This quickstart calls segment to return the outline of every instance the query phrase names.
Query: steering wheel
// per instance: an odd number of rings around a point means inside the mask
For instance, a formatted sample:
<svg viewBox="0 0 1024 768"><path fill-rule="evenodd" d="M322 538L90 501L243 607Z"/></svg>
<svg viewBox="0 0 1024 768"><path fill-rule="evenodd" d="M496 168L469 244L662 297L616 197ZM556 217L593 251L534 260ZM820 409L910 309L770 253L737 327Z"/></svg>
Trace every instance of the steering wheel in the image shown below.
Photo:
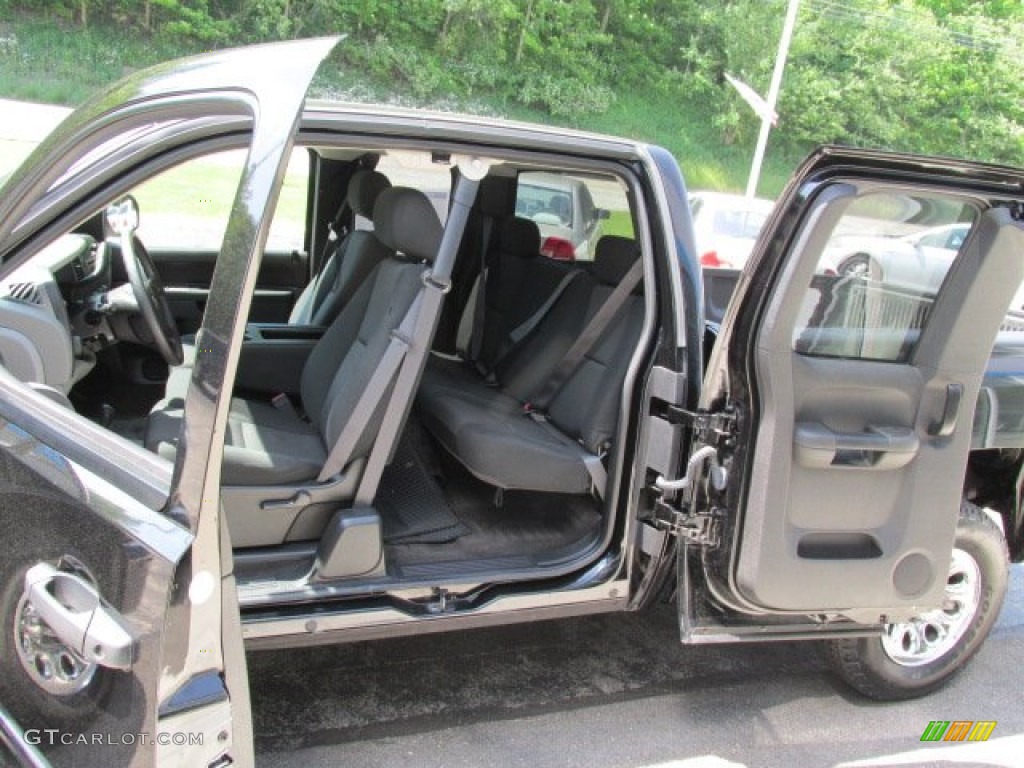
<svg viewBox="0 0 1024 768"><path fill-rule="evenodd" d="M121 235L121 251L123 262L139 311L147 325L159 352L170 366L180 365L183 361L183 352L181 338L165 295L164 288L150 256L140 240L134 235L134 227Z"/></svg>

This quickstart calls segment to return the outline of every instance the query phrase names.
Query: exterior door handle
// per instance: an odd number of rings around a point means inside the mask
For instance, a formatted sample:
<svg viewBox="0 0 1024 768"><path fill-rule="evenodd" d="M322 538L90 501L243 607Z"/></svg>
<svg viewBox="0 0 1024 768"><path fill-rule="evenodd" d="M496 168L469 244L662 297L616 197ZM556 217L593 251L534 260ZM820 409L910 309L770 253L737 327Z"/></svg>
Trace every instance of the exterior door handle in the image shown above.
<svg viewBox="0 0 1024 768"><path fill-rule="evenodd" d="M946 388L946 397L943 413L939 421L931 424L928 429L928 434L934 437L949 437L955 429L964 391L963 385L959 383L949 383Z"/></svg>
<svg viewBox="0 0 1024 768"><path fill-rule="evenodd" d="M94 586L76 574L56 569L48 563L39 563L26 572L24 581L26 598L42 621L50 628L63 644L87 660L105 667L124 670L130 669L133 661L134 639L125 622L118 612L103 600Z"/></svg>

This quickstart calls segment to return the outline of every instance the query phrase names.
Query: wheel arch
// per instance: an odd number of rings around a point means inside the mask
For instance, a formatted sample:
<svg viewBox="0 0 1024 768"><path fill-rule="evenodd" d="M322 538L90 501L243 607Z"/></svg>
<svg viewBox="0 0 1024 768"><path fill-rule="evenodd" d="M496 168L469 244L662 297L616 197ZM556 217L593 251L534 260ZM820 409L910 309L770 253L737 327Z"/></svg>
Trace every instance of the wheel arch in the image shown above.
<svg viewBox="0 0 1024 768"><path fill-rule="evenodd" d="M1015 562L1024 562L1024 448L975 450L970 453L964 488L964 498L983 508L994 510L1000 515L1011 560Z"/></svg>

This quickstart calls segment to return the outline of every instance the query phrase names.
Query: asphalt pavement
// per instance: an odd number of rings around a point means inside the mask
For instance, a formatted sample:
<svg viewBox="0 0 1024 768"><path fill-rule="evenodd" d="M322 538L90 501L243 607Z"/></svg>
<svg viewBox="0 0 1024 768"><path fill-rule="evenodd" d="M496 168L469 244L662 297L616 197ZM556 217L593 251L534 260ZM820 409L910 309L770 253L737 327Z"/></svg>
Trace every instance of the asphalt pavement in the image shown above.
<svg viewBox="0 0 1024 768"><path fill-rule="evenodd" d="M966 671L940 692L912 702L879 705L851 692L829 672L817 642L681 647L671 605L638 614L623 614L314 649L249 654L259 766L345 766L349 768L410 765L454 768L483 766L593 768L761 766L939 766L962 765L1024 766L1024 708L1020 705L1024 668L1024 566L1013 566L1011 591L996 629ZM920 737L931 720L997 720L990 741L977 744L922 744Z"/></svg>
<svg viewBox="0 0 1024 768"><path fill-rule="evenodd" d="M3 118L0 122L0 178L14 170L36 145L71 111L64 107L3 99L0 99L0 114Z"/></svg>

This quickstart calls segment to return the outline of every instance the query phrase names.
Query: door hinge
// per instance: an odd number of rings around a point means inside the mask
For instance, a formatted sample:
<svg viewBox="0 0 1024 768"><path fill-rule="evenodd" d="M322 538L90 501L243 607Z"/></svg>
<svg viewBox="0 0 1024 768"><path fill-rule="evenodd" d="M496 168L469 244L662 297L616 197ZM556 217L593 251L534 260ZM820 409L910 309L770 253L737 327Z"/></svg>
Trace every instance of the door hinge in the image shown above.
<svg viewBox="0 0 1024 768"><path fill-rule="evenodd" d="M727 485L728 475L726 468L719 462L717 448L706 444L692 454L687 463L684 477L672 481L658 475L651 489L657 495L655 503L655 526L695 543L705 546L718 546L719 540L717 520L724 516L724 512L708 503L706 509L697 507L699 479L707 466L707 476L712 488L717 491L723 491Z"/></svg>
<svg viewBox="0 0 1024 768"><path fill-rule="evenodd" d="M736 413L730 405L723 410L714 412L702 411L689 411L674 405L669 405L667 415L671 423L684 425L692 431L693 442L706 445L713 445L717 447L729 447L736 430Z"/></svg>
<svg viewBox="0 0 1024 768"><path fill-rule="evenodd" d="M657 529L663 530L670 535L679 537L690 543L709 548L718 547L721 541L721 521L725 516L725 510L713 506L698 513L691 512L688 504L684 503L678 508L661 497L655 501L655 513L654 524Z"/></svg>

